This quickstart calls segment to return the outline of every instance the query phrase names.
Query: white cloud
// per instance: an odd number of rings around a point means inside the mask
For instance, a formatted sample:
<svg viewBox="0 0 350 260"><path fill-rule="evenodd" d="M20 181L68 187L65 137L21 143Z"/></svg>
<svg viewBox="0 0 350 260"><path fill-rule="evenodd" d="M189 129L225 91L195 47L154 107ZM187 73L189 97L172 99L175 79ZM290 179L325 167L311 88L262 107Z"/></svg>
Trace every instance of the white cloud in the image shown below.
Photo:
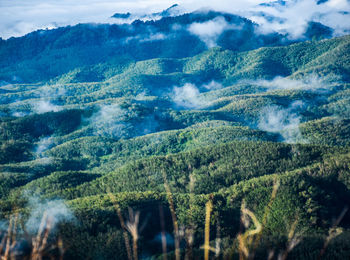
<svg viewBox="0 0 350 260"><path fill-rule="evenodd" d="M171 96L173 101L177 106L191 109L200 108L203 106L203 101L199 98L200 93L199 89L194 85L187 82L184 86L180 87L174 87L173 92Z"/></svg>
<svg viewBox="0 0 350 260"><path fill-rule="evenodd" d="M113 138L118 138L122 137L125 132L127 127L130 125L124 121L127 115L127 111L123 109L117 104L112 104L110 105L102 105L97 113L94 114L89 120L90 126L92 126L93 134L97 136L101 136Z"/></svg>
<svg viewBox="0 0 350 260"><path fill-rule="evenodd" d="M350 15L345 12L350 12L350 5L349 1L343 0L331 0L319 5L316 0L295 0L293 1L287 1L285 6L278 5L274 6L261 6L251 9L255 11L263 12L268 15L277 18L276 20L271 20L261 16L253 15L247 15L248 18L261 25L260 31L263 33L269 33L275 31L283 33L289 33L289 37L292 39L296 39L302 36L306 29L308 22L311 21L319 22L334 29L335 31L335 35L341 35L350 30Z"/></svg>
<svg viewBox="0 0 350 260"><path fill-rule="evenodd" d="M248 81L249 84L260 86L267 88L267 90L302 90L314 92L326 92L330 90L332 86L331 81L337 80L337 78L329 78L325 77L321 78L316 75L312 74L308 76L300 79L294 79L282 77L278 76L272 80L266 80Z"/></svg>
<svg viewBox="0 0 350 260"><path fill-rule="evenodd" d="M207 46L209 48L215 47L217 45L217 41L220 35L226 30L233 29L237 29L237 26L231 25L226 21L224 17L217 17L212 20L202 23L193 23L189 26L188 30L193 34L198 36Z"/></svg>
<svg viewBox="0 0 350 260"><path fill-rule="evenodd" d="M128 37L124 40L124 43L127 44L131 41L138 40L136 41L143 42L150 42L163 40L170 37L162 33L153 33L151 32L147 35L140 34L136 36Z"/></svg>
<svg viewBox="0 0 350 260"><path fill-rule="evenodd" d="M217 82L214 80L212 80L212 81L206 84L205 84L201 86L207 90L211 91L212 90L217 90L223 88L223 85L221 83Z"/></svg>
<svg viewBox="0 0 350 260"><path fill-rule="evenodd" d="M133 1L121 0L105 0L101 1L95 0L63 0L59 1L53 0L42 1L36 0L30 0L26 1L18 0L1 0L0 5L0 37L7 38L14 36L21 36L34 30L49 28L53 28L61 26L72 25L79 23L116 23L111 17L114 13L127 12L129 11L141 13L149 13L165 9L171 5L173 1L137 0Z"/></svg>
<svg viewBox="0 0 350 260"><path fill-rule="evenodd" d="M55 0L46 0L45 2L37 0L0 0L0 37L7 38L14 36L21 36L32 31L37 29L54 28L60 26L73 25L79 23L116 23L121 22L116 19L109 18L115 13L123 13L128 12L142 14L148 14L161 11L176 3L183 7L185 11L191 11L203 8L210 8L219 11L223 11L238 14L252 19L262 25L262 32L268 32L272 30L276 30L282 32L289 32L291 37L297 38L303 33L309 20L313 20L321 22L335 29L335 34L340 35L348 32L350 15L343 12L350 12L350 6L349 1L343 0L330 0L320 5L316 5L317 0L299 0L287 1L286 6L273 6L275 7L261 6L257 7L258 4L272 1L252 0L239 0L235 1L227 0L208 0L204 2L199 0L179 0L174 2L173 0L136 0L132 1L122 0L63 0L59 1ZM281 23L274 21L270 21L262 17L258 17L251 12L262 11L270 15L281 18L286 22ZM211 28L215 35L215 29ZM196 29L201 31L201 27ZM220 27L216 30L220 31Z"/></svg>
<svg viewBox="0 0 350 260"><path fill-rule="evenodd" d="M33 103L33 111L36 113L40 114L50 112L56 112L61 110L61 107L54 105L49 101L41 100L40 101Z"/></svg>
<svg viewBox="0 0 350 260"><path fill-rule="evenodd" d="M146 42L157 41L166 39L168 37L164 34L160 33L155 33L157 34L151 34L147 37L140 40L142 42Z"/></svg>
<svg viewBox="0 0 350 260"><path fill-rule="evenodd" d="M25 225L26 231L35 234L43 228L50 227L51 232L55 230L56 225L61 222L70 222L75 220L75 216L74 216L72 211L67 207L64 201L60 200L41 200L37 197L29 196L29 205L28 205L31 210L29 218ZM29 195L29 192L26 194Z"/></svg>
<svg viewBox="0 0 350 260"><path fill-rule="evenodd" d="M35 147L35 152L38 157L40 157L42 154L44 152L50 148L53 144L53 137L44 137L46 138L41 138L37 144L36 149Z"/></svg>
<svg viewBox="0 0 350 260"><path fill-rule="evenodd" d="M299 116L298 111L304 107L303 101L296 101L287 108L283 108L279 106L274 105L266 107L261 111L259 121L258 128L261 130L273 133L279 133L283 138L286 143L296 143L300 142L304 143L306 142L303 138L301 133L299 129L299 125L301 120L300 114Z"/></svg>

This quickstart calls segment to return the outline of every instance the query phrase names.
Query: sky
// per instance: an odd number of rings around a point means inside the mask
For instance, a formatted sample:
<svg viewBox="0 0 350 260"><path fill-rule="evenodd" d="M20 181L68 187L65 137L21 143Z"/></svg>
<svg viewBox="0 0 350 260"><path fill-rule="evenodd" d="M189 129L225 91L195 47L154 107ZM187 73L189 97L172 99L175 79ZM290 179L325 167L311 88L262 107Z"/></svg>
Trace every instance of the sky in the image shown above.
<svg viewBox="0 0 350 260"><path fill-rule="evenodd" d="M277 31L290 33L291 37L298 38L305 28L308 21L312 20L321 22L335 29L335 35L341 35L348 34L350 30L350 0L327 0L322 4L316 4L317 0L287 0L287 5L265 6L258 5L268 1L256 0L166 0L60 0L47 0L43 1L35 0L0 0L0 37L6 39L12 37L18 37L39 29L53 28L81 23L113 23L118 22L110 17L115 13L129 12L134 13L144 14L161 11L176 3L179 4L184 11L192 11L200 9L213 9L238 14L246 17L261 25L261 32ZM261 12L280 18L277 20L271 21L257 14Z"/></svg>

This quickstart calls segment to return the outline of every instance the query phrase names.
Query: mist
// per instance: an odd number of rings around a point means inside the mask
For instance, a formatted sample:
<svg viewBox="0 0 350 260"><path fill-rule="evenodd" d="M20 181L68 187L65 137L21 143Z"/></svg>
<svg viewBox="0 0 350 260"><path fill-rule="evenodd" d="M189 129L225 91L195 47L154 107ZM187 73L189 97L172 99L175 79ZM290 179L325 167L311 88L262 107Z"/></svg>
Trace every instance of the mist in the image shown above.
<svg viewBox="0 0 350 260"><path fill-rule="evenodd" d="M92 127L94 135L112 138L119 138L123 136L130 125L127 123L125 121L127 115L127 111L123 109L117 104L112 104L110 105L104 105L100 106L98 111L91 117L89 119L89 125Z"/></svg>
<svg viewBox="0 0 350 260"><path fill-rule="evenodd" d="M154 13L158 13L176 3L168 0L160 1L150 0L142 1L106 0L102 2L95 0L75 1L65 0L59 1L49 0L44 2L37 0L29 0L25 2L18 0L3 0L0 4L0 11L2 15L0 19L0 37L7 39L14 36L18 37L39 29L49 29L81 23L130 23L136 19L150 20L161 19L160 15L151 15ZM314 0L304 0L280 1L244 0L234 1L224 0L220 1L208 0L204 2L197 0L178 0L179 7L175 10L174 15L194 11L199 9L206 10L211 9L239 15L250 19L258 24L258 33L267 33L276 32L287 34L289 38L294 39L302 38L309 21L319 22L333 29L336 37L350 32L350 26L349 22L350 16L350 5L348 0L330 0L322 2ZM226 27L224 23L216 21L194 26L192 30L200 35L211 47L215 42L216 35ZM110 18L115 13L128 13L135 14L125 19ZM219 25L215 29L214 25Z"/></svg>
<svg viewBox="0 0 350 260"><path fill-rule="evenodd" d="M52 147L53 143L54 145L53 138L54 137L43 137L45 138L41 138L37 144L36 148L35 149L35 153L37 157L41 157L45 151Z"/></svg>
<svg viewBox="0 0 350 260"><path fill-rule="evenodd" d="M211 81L207 83L202 85L203 88L209 91L214 90L222 89L223 87L224 86L220 83L214 80Z"/></svg>
<svg viewBox="0 0 350 260"><path fill-rule="evenodd" d="M346 0L330 0L321 2L314 0L301 0L297 1L269 2L264 1L266 4L259 5L253 8L248 12L252 13L246 17L259 24L258 32L265 33L278 32L283 34L287 34L289 39L296 39L303 38L309 21L319 22L333 29L333 36L341 36L350 32L350 23L345 21L350 21L350 3Z"/></svg>
<svg viewBox="0 0 350 260"><path fill-rule="evenodd" d="M297 113L306 105L301 101L294 101L288 108L284 108L280 106L275 105L267 106L261 110L258 125L259 129L267 132L280 134L282 137L284 142L289 143L306 143L300 131L299 127L302 117Z"/></svg>
<svg viewBox="0 0 350 260"><path fill-rule="evenodd" d="M50 112L57 112L63 109L58 106L54 105L49 101L45 100L40 100L40 101L32 103L34 113L40 114Z"/></svg>
<svg viewBox="0 0 350 260"><path fill-rule="evenodd" d="M338 82L340 78L323 77L313 74L301 78L296 79L292 78L289 78L278 76L271 80L260 80L252 81L248 80L246 83L266 88L268 91L273 90L303 90L312 92L325 93L329 92L334 82Z"/></svg>
<svg viewBox="0 0 350 260"><path fill-rule="evenodd" d="M197 36L206 44L208 48L211 48L217 46L217 41L219 37L224 31L232 29L239 29L239 27L234 25L229 24L225 19L224 17L216 17L215 19L202 23L193 23L189 26L188 31L193 34Z"/></svg>
<svg viewBox="0 0 350 260"><path fill-rule="evenodd" d="M202 109L209 106L211 103L210 96L205 96L201 94L207 92L217 90L223 88L222 84L213 80L203 84L199 86L199 87L191 83L187 83L180 87L176 86L173 87L173 91L170 94L171 101L179 108L192 109Z"/></svg>
<svg viewBox="0 0 350 260"><path fill-rule="evenodd" d="M62 86L58 85L53 85L55 86L45 86L34 92L40 99L39 101L35 101L31 102L31 105L34 112L40 114L50 112L57 112L63 109L59 106L55 105L50 101L52 100L56 100L60 97L66 94L65 90Z"/></svg>
<svg viewBox="0 0 350 260"><path fill-rule="evenodd" d="M192 109L196 108L200 108L202 105L202 103L199 97L200 93L199 89L193 84L187 82L184 86L180 87L174 87L172 95L172 99L175 104L180 107L188 108Z"/></svg>
<svg viewBox="0 0 350 260"><path fill-rule="evenodd" d="M62 222L71 222L75 220L75 217L73 213L67 206L63 200L42 200L37 197L30 196L28 199L28 207L30 210L30 214L28 219L25 225L26 231L32 234L37 234L39 229L43 227L50 226L51 228L50 232L54 232L57 225Z"/></svg>

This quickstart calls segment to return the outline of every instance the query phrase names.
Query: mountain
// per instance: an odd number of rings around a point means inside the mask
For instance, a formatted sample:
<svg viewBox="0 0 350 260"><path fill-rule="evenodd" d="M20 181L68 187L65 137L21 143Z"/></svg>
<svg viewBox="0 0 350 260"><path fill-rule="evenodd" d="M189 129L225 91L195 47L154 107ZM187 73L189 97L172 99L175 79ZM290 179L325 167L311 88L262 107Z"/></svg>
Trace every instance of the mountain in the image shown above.
<svg viewBox="0 0 350 260"><path fill-rule="evenodd" d="M160 12L158 12L150 14L143 14L139 15L135 14L131 14L130 12L126 13L116 13L112 16L110 17L118 19L122 19L121 21L127 22L127 19L131 19L134 21L138 19L141 20L155 20L159 19L159 17L163 18L164 17L176 16L181 15L182 11L179 5L175 4L170 7Z"/></svg>
<svg viewBox="0 0 350 260"><path fill-rule="evenodd" d="M215 45L220 46L225 49L236 51L245 51L254 49L264 46L274 46L288 43L285 36L274 33L266 35L255 34L257 25L244 18L229 14L210 11L205 12L197 12L171 17L165 17L159 20L142 22L136 19L132 24L108 25L82 24L60 28L53 30L43 30L34 32L19 38L13 38L0 42L0 65L3 69L0 74L0 79L9 82L22 82L31 83L50 80L60 75L81 67L86 67L108 62L116 64L158 58L181 58L188 57L198 54ZM206 26L219 28L221 35L217 35L215 31L203 35ZM99 79L91 79L95 81Z"/></svg>
<svg viewBox="0 0 350 260"><path fill-rule="evenodd" d="M173 15L174 6L159 14L162 18L150 21L136 20L130 24L84 24L34 32L22 37L0 41L0 218L0 240L10 237L14 245L9 251L28 258L33 250L32 242L49 233L41 254L47 257L68 259L203 258L207 247L213 248L208 253L211 258L269 259L349 259L350 214L348 210L350 194L350 35L333 38L331 29L319 23L310 22L302 39L290 41L287 36L275 33L263 35L257 33L258 25L245 18L225 13L210 11ZM11 223L22 223L15 235L11 235ZM115 14L118 19L130 18L133 14Z"/></svg>

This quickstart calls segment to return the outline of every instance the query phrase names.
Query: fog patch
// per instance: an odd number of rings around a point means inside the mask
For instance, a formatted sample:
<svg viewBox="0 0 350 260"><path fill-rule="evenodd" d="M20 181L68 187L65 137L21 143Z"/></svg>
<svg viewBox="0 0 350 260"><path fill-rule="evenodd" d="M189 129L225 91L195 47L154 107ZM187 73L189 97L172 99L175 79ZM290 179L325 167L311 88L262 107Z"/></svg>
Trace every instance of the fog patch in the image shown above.
<svg viewBox="0 0 350 260"><path fill-rule="evenodd" d="M350 26L347 22L350 18L349 12L350 10L350 5L348 1L344 0L333 0L321 2L306 0L301 0L297 1L276 1L259 5L251 9L251 14L246 17L259 24L258 31L264 34L275 32L278 32L287 35L289 39L297 40L303 38L308 26L308 22L318 22L333 29L334 31L333 36L338 36L350 33ZM252 12L253 9L256 12Z"/></svg>
<svg viewBox="0 0 350 260"><path fill-rule="evenodd" d="M198 87L194 84L190 83L187 83L180 87L177 86L173 87L173 91L170 95L171 101L178 107L188 109L203 109L211 104L210 96L201 95L202 93L216 90L223 88L222 84L213 80L209 82L204 84L203 84Z"/></svg>
<svg viewBox="0 0 350 260"><path fill-rule="evenodd" d="M192 109L201 108L203 105L203 100L199 97L200 93L199 89L193 84L187 82L184 86L180 87L174 87L173 92L171 96L172 100L177 106L185 108Z"/></svg>
<svg viewBox="0 0 350 260"><path fill-rule="evenodd" d="M230 24L226 21L224 17L217 17L212 20L206 22L200 23L196 23L198 22L193 23L188 27L188 31L193 34L197 36L206 44L208 48L211 48L217 46L217 41L221 34L225 31L231 29L239 29L239 27L235 25Z"/></svg>
<svg viewBox="0 0 350 260"><path fill-rule="evenodd" d="M278 76L271 80L246 81L246 83L263 87L269 90L303 90L313 92L321 92L325 93L331 90L332 81L339 80L338 78L334 79L327 77L322 78L315 75L310 75L300 79L294 79Z"/></svg>
<svg viewBox="0 0 350 260"><path fill-rule="evenodd" d="M30 210L30 214L28 219L25 225L26 231L32 234L37 234L39 230L46 227L50 227L50 232L53 232L58 224L62 222L71 222L75 220L75 217L72 212L67 206L63 200L42 200L37 197L32 197L32 196L28 198L28 207Z"/></svg>
<svg viewBox="0 0 350 260"><path fill-rule="evenodd" d="M8 106L9 110L9 114L14 117L22 117L26 116L30 114L32 109L31 105L26 102L18 101L20 100L15 100L15 101L9 104Z"/></svg>
<svg viewBox="0 0 350 260"><path fill-rule="evenodd" d="M51 103L50 101L41 100L32 104L33 107L32 108L35 113L40 114L50 112L57 112L61 110L62 110L62 108Z"/></svg>
<svg viewBox="0 0 350 260"><path fill-rule="evenodd" d="M148 42L160 41L165 40L170 37L170 36L163 33L154 33L150 32L152 33L133 36L131 36L126 38L121 42L124 44L128 44L132 41L137 41L141 43Z"/></svg>
<svg viewBox="0 0 350 260"><path fill-rule="evenodd" d="M165 34L161 33L154 33L156 34L151 34L148 36L144 38L140 39L140 42L150 42L164 40L168 37Z"/></svg>
<svg viewBox="0 0 350 260"><path fill-rule="evenodd" d="M40 114L50 112L57 112L63 109L62 108L62 107L55 105L51 102L51 100L55 100L62 96L66 94L66 90L60 85L57 85L51 86L48 85L36 91L36 93L40 99L40 100L35 102L31 102L32 107L34 112Z"/></svg>
<svg viewBox="0 0 350 260"><path fill-rule="evenodd" d="M148 99L148 97L145 91L144 91L140 93L134 98L136 101L144 101Z"/></svg>
<svg viewBox="0 0 350 260"><path fill-rule="evenodd" d="M20 111L15 111L11 113L11 116L16 117L23 117L28 115L29 113L24 112Z"/></svg>
<svg viewBox="0 0 350 260"><path fill-rule="evenodd" d="M301 117L297 112L304 107L304 103L301 101L294 101L288 108L284 108L280 106L273 105L266 107L260 112L260 116L258 126L259 129L267 132L280 134L283 138L283 141L287 143L303 143L307 142L303 138L299 128L299 125L301 121Z"/></svg>
<svg viewBox="0 0 350 260"><path fill-rule="evenodd" d="M217 90L223 88L223 85L221 83L217 82L214 80L212 80L212 81L206 84L202 85L203 88L209 91L213 90Z"/></svg>
<svg viewBox="0 0 350 260"><path fill-rule="evenodd" d="M127 129L130 125L125 122L128 114L126 110L121 108L118 104L113 104L107 105L100 106L99 110L89 119L89 123L93 130L93 135L114 138L120 138L125 134Z"/></svg>
<svg viewBox="0 0 350 260"><path fill-rule="evenodd" d="M49 1L49 4L43 4L39 1L27 1L25 5L21 0L3 0L7 3L0 7L2 15L0 25L0 36L6 39L12 36L21 36L34 30L47 28L48 29L83 23L131 23L137 19L142 20L156 20L168 16L174 16L194 11L205 6L214 10L237 14L252 20L260 24L263 32L268 32L276 31L284 33L288 33L291 38L298 38L304 33L308 22L311 21L320 22L334 29L336 35L343 35L349 33L349 1L345 0L313 1L309 0L287 1L264 1L252 0L248 1L238 0L234 1L228 0L215 1L213 0L201 1L197 0L193 1L187 1L181 0L177 1L181 6L174 6L164 12L155 12L173 4L173 2L168 0L160 1L117 1L107 0L102 3L96 0L82 1L70 1L66 0L58 1ZM114 11L119 11L115 18L110 18ZM263 11L264 15L256 15ZM268 17L276 17L276 19L268 19Z"/></svg>
<svg viewBox="0 0 350 260"><path fill-rule="evenodd" d="M52 137L44 137L46 138L41 138L37 144L36 148L35 149L35 153L37 157L41 157L45 151L46 151L52 147L54 143L54 138Z"/></svg>

